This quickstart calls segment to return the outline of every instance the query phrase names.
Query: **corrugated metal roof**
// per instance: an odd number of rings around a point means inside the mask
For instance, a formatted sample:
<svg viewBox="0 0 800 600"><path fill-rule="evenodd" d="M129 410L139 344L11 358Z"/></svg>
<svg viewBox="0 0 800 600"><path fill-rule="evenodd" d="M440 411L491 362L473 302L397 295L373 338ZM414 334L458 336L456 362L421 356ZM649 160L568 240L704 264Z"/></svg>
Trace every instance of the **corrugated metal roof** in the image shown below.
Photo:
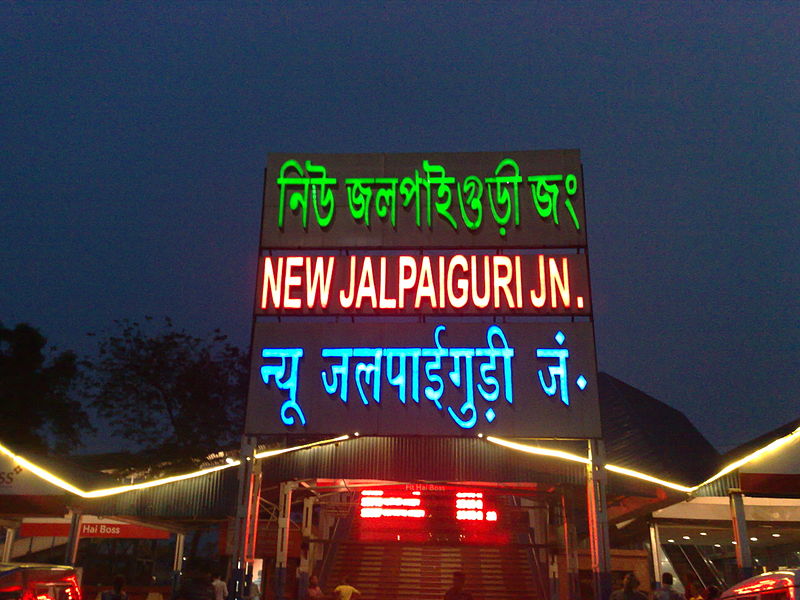
<svg viewBox="0 0 800 600"><path fill-rule="evenodd" d="M598 382L602 425L608 462L688 486L694 485L714 475L720 463L719 454L683 413L631 386L605 373L598 373Z"/></svg>
<svg viewBox="0 0 800 600"><path fill-rule="evenodd" d="M585 478L585 468L582 464L546 457L531 456L499 447L477 438L385 437L364 437L279 456L264 462L263 475L265 482L276 482L295 479L327 478L370 479L404 481L464 481L566 483L582 483Z"/></svg>
<svg viewBox="0 0 800 600"><path fill-rule="evenodd" d="M234 514L237 488L237 468L232 468L210 473L206 475L155 487L94 499L88 499L81 502L87 512L97 515L123 515L142 518L181 519L221 519Z"/></svg>

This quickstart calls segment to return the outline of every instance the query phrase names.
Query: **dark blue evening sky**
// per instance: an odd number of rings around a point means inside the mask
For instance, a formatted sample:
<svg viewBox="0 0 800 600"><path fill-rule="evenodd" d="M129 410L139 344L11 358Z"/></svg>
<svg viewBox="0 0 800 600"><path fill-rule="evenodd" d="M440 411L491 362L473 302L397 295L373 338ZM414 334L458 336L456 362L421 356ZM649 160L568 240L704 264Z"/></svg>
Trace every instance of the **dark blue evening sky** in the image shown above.
<svg viewBox="0 0 800 600"><path fill-rule="evenodd" d="M509 150L581 148L584 166L599 367L685 412L718 448L725 449L800 416L798 389L800 291L798 194L800 190L800 6L796 3L408 3L234 4L45 3L0 5L2 160L0 164L0 319L5 325L30 321L58 346L88 353L94 347L86 332L107 330L114 318L168 315L197 334L220 326L240 345L248 344L254 290L263 170L268 152L388 152Z"/></svg>

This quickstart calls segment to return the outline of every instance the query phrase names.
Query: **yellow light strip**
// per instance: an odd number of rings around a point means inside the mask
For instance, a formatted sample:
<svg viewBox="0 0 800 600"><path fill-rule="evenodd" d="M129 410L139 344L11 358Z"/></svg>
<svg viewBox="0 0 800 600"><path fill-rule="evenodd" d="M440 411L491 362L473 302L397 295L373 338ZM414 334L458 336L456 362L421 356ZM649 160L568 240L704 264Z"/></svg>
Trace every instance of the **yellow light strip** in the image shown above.
<svg viewBox="0 0 800 600"><path fill-rule="evenodd" d="M689 493L697 488L695 487L688 487L645 474L634 470L606 463L605 468L609 471L636 478L683 492Z"/></svg>
<svg viewBox="0 0 800 600"><path fill-rule="evenodd" d="M486 436L486 440L495 444L530 454L548 456L585 464L589 464L589 458L563 451L522 444L499 438L492 436Z"/></svg>
<svg viewBox="0 0 800 600"><path fill-rule="evenodd" d="M235 460L225 464L188 473L140 483L89 491L81 490L63 479L17 454L0 443L0 453L9 457L17 463L51 484L75 495L86 498L104 497L141 489L145 489L197 477L239 465L241 461ZM607 470L674 489L681 492L690 493L720 478L757 458L782 447L800 437L800 426L791 433L775 440L739 460L732 462L710 478L695 486L688 487L633 470L606 463ZM553 457L589 465L590 460L586 457L563 451L517 443L492 436L486 436L486 440L494 444L530 454ZM350 439L350 435L343 435L338 437L293 447L264 451L254 455L256 459L263 459L286 453Z"/></svg>
<svg viewBox="0 0 800 600"><path fill-rule="evenodd" d="M351 437L348 435L343 435L338 437L319 441L293 447L266 451L255 454L255 458L258 459L267 458L281 454L294 451L337 442L344 441Z"/></svg>
<svg viewBox="0 0 800 600"><path fill-rule="evenodd" d="M710 478L691 489L693 491L716 480L748 463L757 458L767 453L774 451L796 439L800 436L800 426L791 433L781 438L775 440L765 446L738 460L731 463Z"/></svg>
<svg viewBox="0 0 800 600"><path fill-rule="evenodd" d="M16 454L4 445L0 444L0 451L21 466L27 469L43 479L64 490L83 497L84 492L71 484L35 464L29 461L23 457Z"/></svg>
<svg viewBox="0 0 800 600"><path fill-rule="evenodd" d="M193 478L240 465L241 461L235 460L232 462L184 474L166 477L145 482L83 492L81 496L87 498L92 498L103 497L138 490L150 488Z"/></svg>
<svg viewBox="0 0 800 600"><path fill-rule="evenodd" d="M88 491L82 490L21 456L16 454L0 443L0 453L4 454L22 466L46 481L58 487L75 495L85 498L93 498L104 497L137 490L150 488L201 476L211 473L240 465L241 460L233 460L224 464L211 467L184 474L171 476L140 483ZM254 455L257 460L271 457L277 455L349 439L349 434L334 438L310 443L294 447L265 451Z"/></svg>

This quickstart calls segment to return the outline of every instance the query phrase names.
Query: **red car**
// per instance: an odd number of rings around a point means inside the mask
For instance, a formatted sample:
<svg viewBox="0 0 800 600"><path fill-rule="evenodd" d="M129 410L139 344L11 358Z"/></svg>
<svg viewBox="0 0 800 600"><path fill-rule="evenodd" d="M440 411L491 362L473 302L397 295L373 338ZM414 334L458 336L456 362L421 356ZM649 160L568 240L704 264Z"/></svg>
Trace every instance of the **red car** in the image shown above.
<svg viewBox="0 0 800 600"><path fill-rule="evenodd" d="M0 600L81 600L81 594L78 583L75 569L67 566L31 563L0 563Z"/></svg>

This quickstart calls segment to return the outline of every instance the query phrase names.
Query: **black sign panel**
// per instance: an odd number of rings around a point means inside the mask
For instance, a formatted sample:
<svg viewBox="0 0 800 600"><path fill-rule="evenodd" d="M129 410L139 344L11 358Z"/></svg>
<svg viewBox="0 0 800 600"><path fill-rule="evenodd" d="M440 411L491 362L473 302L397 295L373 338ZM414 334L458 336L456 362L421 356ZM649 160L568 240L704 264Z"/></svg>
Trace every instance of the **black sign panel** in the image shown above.
<svg viewBox="0 0 800 600"><path fill-rule="evenodd" d="M400 154L270 154L266 176L261 248L422 247L517 247L521 248L586 247L584 198L580 156L577 150L519 152Z"/></svg>
<svg viewBox="0 0 800 600"><path fill-rule="evenodd" d="M317 321L256 323L246 428L247 432L330 434L357 432L367 435L458 435L482 433L503 436L600 437L600 427L592 323L467 323L452 319L434 322L326 323Z"/></svg>

